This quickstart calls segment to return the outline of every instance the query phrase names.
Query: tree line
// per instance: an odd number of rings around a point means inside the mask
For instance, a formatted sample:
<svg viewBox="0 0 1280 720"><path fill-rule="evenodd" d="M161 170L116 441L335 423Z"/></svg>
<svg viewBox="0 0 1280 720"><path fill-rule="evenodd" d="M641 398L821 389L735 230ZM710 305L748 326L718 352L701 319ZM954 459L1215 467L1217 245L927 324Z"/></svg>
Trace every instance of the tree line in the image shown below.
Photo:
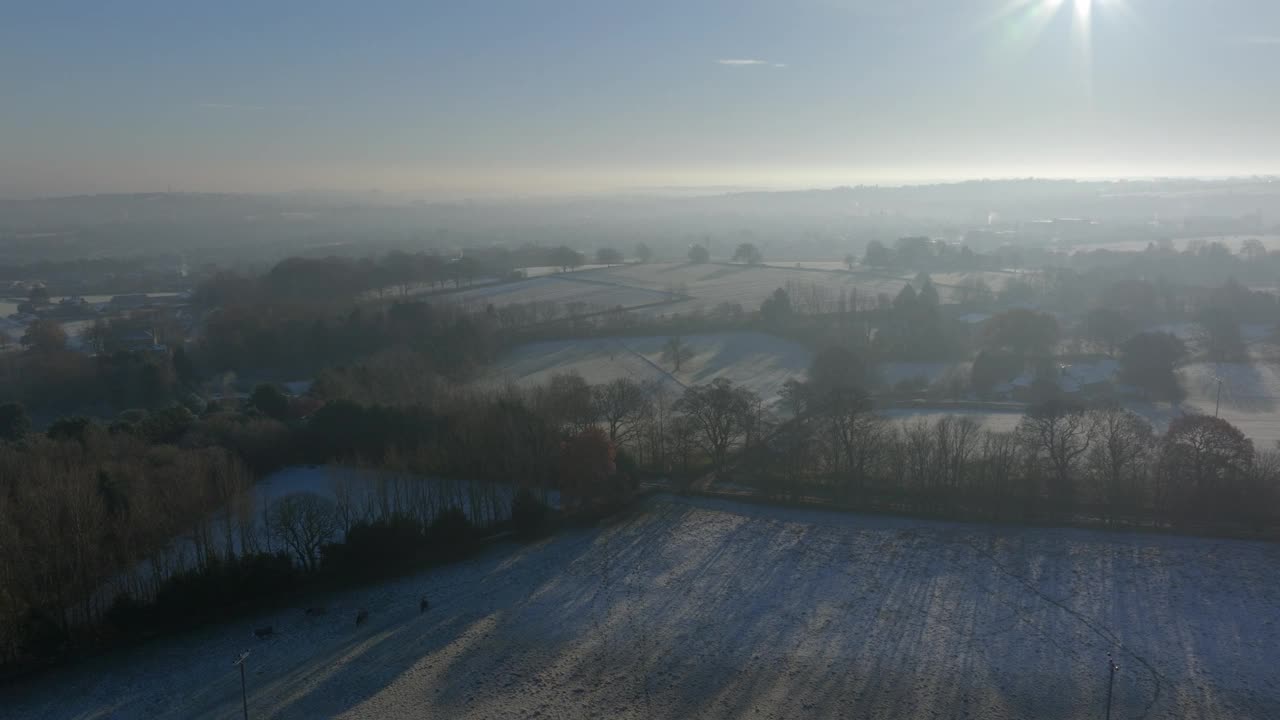
<svg viewBox="0 0 1280 720"><path fill-rule="evenodd" d="M549 492L562 492L575 508L593 508L604 498L595 485L563 485L578 463L591 464L614 452L607 440L594 444L563 432L545 399L515 395L438 398L433 407L364 405L317 396L290 398L272 386L260 386L246 401L211 402L197 415L181 405L124 412L108 423L77 416L60 419L39 434L16 402L0 407L0 670L30 668L81 649L133 639L287 599L308 588L370 578L371 567L393 573L452 558L476 539L473 527L510 525L520 532L533 532L545 514ZM265 507L253 507L250 490L257 478L282 466L336 463L379 470L375 483L335 482L333 497L308 493L286 496ZM612 468L605 477L577 476L626 485Z"/></svg>

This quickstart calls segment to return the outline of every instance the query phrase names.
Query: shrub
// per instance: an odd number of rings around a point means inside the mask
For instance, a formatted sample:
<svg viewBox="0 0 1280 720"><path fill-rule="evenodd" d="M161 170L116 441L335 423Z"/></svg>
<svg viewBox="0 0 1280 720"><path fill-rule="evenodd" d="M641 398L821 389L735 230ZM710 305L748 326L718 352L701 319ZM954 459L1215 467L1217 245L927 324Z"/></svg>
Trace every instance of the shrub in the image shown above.
<svg viewBox="0 0 1280 720"><path fill-rule="evenodd" d="M451 548L460 548L469 544L474 538L474 527L464 511L456 506L452 506L440 512L434 520L428 530L428 538L434 550L443 555L448 555Z"/></svg>
<svg viewBox="0 0 1280 720"><path fill-rule="evenodd" d="M416 518L406 515L395 515L386 520L356 523L348 530L345 543L326 545L322 551L322 570L332 578L339 580L365 579L394 574L411 569L421 562L428 549L424 528Z"/></svg>
<svg viewBox="0 0 1280 720"><path fill-rule="evenodd" d="M549 511L549 507L526 488L522 488L516 493L512 503L511 521L514 532L521 537L529 537L537 535L544 527Z"/></svg>
<svg viewBox="0 0 1280 720"><path fill-rule="evenodd" d="M168 624L185 625L207 618L227 616L241 610L263 607L298 585L299 574L291 558L284 551L276 554L259 553L224 561L216 559L203 567L173 576L163 584L157 594L155 604L157 620Z"/></svg>

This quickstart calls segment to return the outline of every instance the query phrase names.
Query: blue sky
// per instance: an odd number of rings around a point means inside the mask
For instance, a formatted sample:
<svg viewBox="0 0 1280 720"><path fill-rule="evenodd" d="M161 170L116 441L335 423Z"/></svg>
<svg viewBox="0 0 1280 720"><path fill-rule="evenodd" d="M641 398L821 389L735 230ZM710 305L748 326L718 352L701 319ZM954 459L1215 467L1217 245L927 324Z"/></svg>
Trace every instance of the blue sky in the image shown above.
<svg viewBox="0 0 1280 720"><path fill-rule="evenodd" d="M0 195L149 190L266 190L323 189L499 193L584 192L657 186L736 185L784 187L1010 176L1217 175L1280 172L1280 3L1275 0L762 0L439 2L79 2L4 0L0 36Z"/></svg>

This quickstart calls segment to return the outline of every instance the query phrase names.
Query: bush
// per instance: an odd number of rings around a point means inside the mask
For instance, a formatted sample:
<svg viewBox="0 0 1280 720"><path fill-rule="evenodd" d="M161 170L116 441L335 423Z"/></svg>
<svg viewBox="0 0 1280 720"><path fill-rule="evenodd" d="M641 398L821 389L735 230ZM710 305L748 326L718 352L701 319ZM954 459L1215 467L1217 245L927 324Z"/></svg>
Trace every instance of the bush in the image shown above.
<svg viewBox="0 0 1280 720"><path fill-rule="evenodd" d="M127 635L136 633L146 628L151 608L140 602L128 592L117 595L104 617L104 621L107 626Z"/></svg>
<svg viewBox="0 0 1280 720"><path fill-rule="evenodd" d="M366 579L404 572L418 565L427 553L428 545L424 529L417 519L407 515L396 515L386 520L356 523L348 531L345 542L325 546L322 550L322 570L332 578L339 580Z"/></svg>
<svg viewBox="0 0 1280 720"><path fill-rule="evenodd" d="M449 556L454 549L463 548L471 543L474 539L474 527L463 510L456 507L449 507L439 513L432 523L427 533L429 541L436 552L442 555Z"/></svg>
<svg viewBox="0 0 1280 720"><path fill-rule="evenodd" d="M264 475L299 460L295 439L289 428L279 421L264 417L249 417L235 412L217 412L206 415L193 426L185 442L191 447L224 447L234 452L257 474Z"/></svg>
<svg viewBox="0 0 1280 720"><path fill-rule="evenodd" d="M83 444L93 423L91 419L83 416L59 418L51 424L46 432L47 437L56 441L76 441Z"/></svg>
<svg viewBox="0 0 1280 720"><path fill-rule="evenodd" d="M282 421L288 418L289 412L289 398L280 388L273 384L265 383L256 386L248 399L249 406L268 417Z"/></svg>
<svg viewBox="0 0 1280 720"><path fill-rule="evenodd" d="M38 609L32 608L28 613L19 635L19 653L24 656L41 660L54 659L67 650L71 638L52 614Z"/></svg>
<svg viewBox="0 0 1280 720"><path fill-rule="evenodd" d="M290 557L284 551L276 554L261 553L244 556L227 561L215 560L204 567L175 575L165 582L157 593L154 615L160 622L175 625L188 625L201 620L228 616L236 612L266 606L298 585L299 573Z"/></svg>
<svg viewBox="0 0 1280 720"><path fill-rule="evenodd" d="M0 403L0 441L15 441L21 439L31 428L30 418L24 406L16 402Z"/></svg>
<svg viewBox="0 0 1280 720"><path fill-rule="evenodd" d="M518 536L525 537L536 536L544 527L549 511L549 507L526 488L522 488L516 493L512 503L511 522L513 530Z"/></svg>

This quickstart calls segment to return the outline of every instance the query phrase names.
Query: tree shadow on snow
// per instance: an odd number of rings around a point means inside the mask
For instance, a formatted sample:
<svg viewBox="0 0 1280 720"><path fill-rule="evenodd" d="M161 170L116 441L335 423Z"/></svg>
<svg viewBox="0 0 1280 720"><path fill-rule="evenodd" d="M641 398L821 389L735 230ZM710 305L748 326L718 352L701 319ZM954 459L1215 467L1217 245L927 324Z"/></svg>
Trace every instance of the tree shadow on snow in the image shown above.
<svg viewBox="0 0 1280 720"><path fill-rule="evenodd" d="M423 616L408 601L413 587L387 590L385 606L371 607L370 625L256 691L253 698L281 718L330 716L357 708L365 714L452 717L532 716L561 717L848 717L1063 718L1102 714L1107 687L1106 652L1115 652L1122 667L1115 689L1115 717L1135 717L1156 709L1189 717L1280 716L1275 701L1277 632L1267 619L1275 583L1264 574L1278 552L1270 546L1075 530L1032 530L881 519L660 497L626 520L602 529L569 532L530 547L497 549L455 571L446 569L412 581L436 589L439 605ZM1252 667L1237 678L1229 675L1238 663Z"/></svg>

